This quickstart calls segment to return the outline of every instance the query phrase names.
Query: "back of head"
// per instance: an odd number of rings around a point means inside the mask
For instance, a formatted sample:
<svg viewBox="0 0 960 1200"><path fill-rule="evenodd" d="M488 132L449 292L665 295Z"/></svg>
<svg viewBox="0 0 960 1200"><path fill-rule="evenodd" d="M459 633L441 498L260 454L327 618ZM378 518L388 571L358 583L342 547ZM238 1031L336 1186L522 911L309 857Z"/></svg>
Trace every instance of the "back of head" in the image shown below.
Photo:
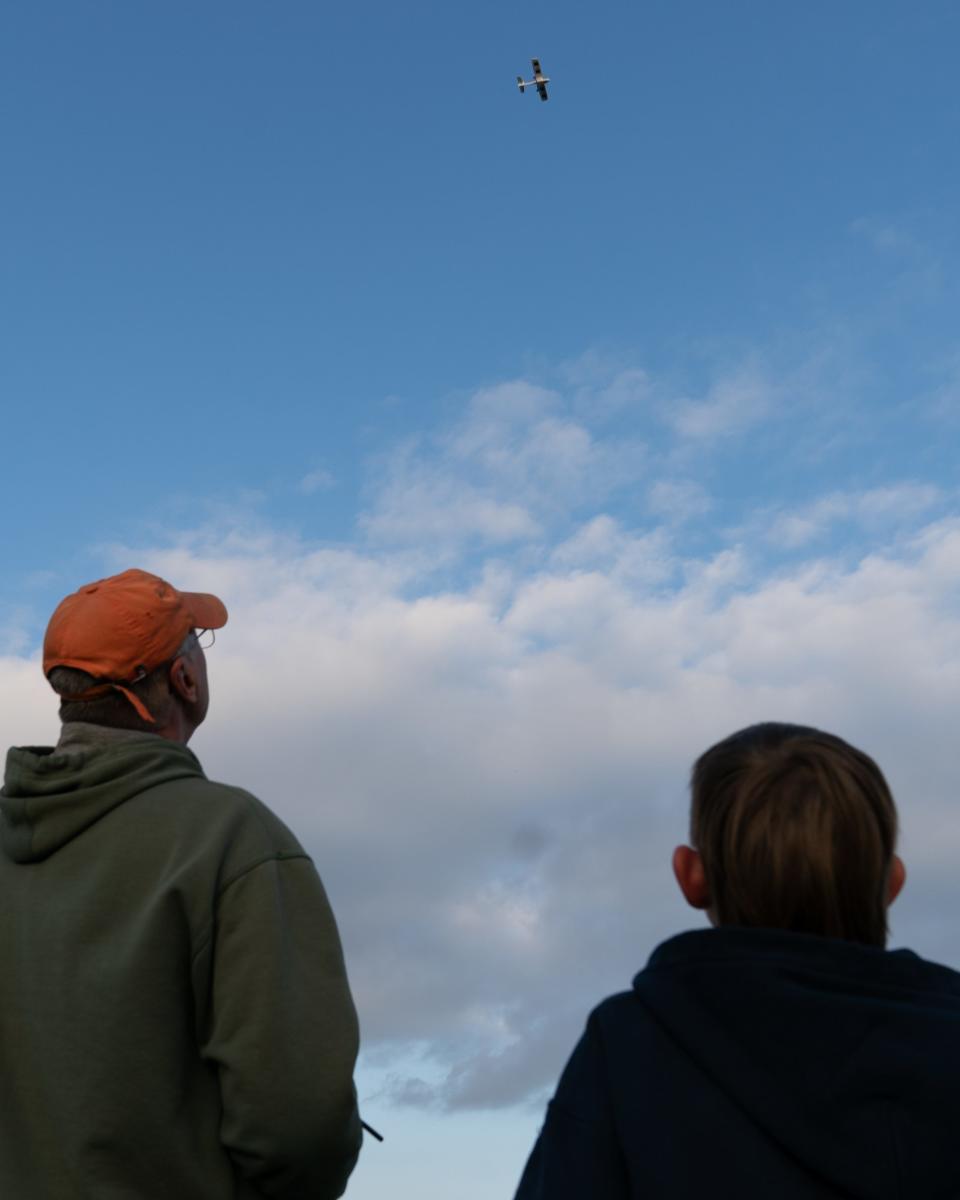
<svg viewBox="0 0 960 1200"><path fill-rule="evenodd" d="M898 833L897 813L892 794L876 762L835 735L804 726L767 722L743 729L711 747L694 764L691 780L692 794L690 840L700 853L717 925L779 928L885 947L888 935L886 891Z"/></svg>
<svg viewBox="0 0 960 1200"><path fill-rule="evenodd" d="M84 585L61 601L51 617L44 636L43 672L61 699L60 719L152 732L163 732L175 701L168 679L168 670L197 643L196 630L215 630L226 624L228 614L221 600L212 594L180 591L161 578L137 568ZM192 728L204 718L206 700L191 702Z"/></svg>
<svg viewBox="0 0 960 1200"><path fill-rule="evenodd" d="M168 663L164 663L140 679L127 682L125 691L137 697L150 715L150 719L145 719L122 692L110 689L86 699L73 699L68 697L82 696L96 691L99 680L89 673L69 667L53 667L48 674L48 683L61 698L59 715L62 722L81 722L135 731L153 732L167 720L170 708L174 701L167 678ZM178 649L175 654L187 653L190 644L189 636Z"/></svg>

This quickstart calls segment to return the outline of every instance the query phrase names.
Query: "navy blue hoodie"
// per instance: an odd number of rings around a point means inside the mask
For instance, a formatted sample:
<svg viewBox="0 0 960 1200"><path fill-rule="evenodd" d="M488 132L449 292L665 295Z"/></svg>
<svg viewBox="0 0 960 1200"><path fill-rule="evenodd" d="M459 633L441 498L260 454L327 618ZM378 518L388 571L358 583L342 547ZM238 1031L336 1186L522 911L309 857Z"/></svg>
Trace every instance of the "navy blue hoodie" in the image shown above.
<svg viewBox="0 0 960 1200"><path fill-rule="evenodd" d="M593 1012L560 1080L515 1200L753 1200L835 1200L958 1200L960 1196L960 973L903 949L892 951L848 941L765 928L725 927L684 932L658 945L630 991L607 998Z"/></svg>

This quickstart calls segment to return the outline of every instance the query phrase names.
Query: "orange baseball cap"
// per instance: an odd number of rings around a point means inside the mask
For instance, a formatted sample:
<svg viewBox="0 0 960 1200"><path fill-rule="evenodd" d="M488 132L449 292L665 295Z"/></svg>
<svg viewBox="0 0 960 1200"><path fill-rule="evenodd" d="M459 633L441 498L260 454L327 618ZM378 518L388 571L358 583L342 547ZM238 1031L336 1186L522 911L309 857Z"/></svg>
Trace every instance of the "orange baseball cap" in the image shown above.
<svg viewBox="0 0 960 1200"><path fill-rule="evenodd" d="M135 568L86 585L61 601L48 623L43 646L43 671L45 676L58 665L83 671L105 682L84 692L62 698L69 700L91 699L113 688L123 694L146 721L155 721L140 699L126 686L141 679L173 656L192 629L219 629L227 623L227 611L221 600L212 594L181 592L159 577Z"/></svg>

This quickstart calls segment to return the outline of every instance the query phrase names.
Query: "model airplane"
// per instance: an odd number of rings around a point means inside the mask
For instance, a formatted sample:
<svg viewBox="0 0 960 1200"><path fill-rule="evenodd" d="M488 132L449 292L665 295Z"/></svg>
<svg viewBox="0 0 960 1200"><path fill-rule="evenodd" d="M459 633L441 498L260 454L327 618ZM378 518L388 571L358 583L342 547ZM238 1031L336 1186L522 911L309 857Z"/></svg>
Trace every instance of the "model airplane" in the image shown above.
<svg viewBox="0 0 960 1200"><path fill-rule="evenodd" d="M538 59L535 58L531 60L534 73L534 79L529 81L524 81L522 76L517 75L517 84L522 94L525 90L525 87L535 85L542 101L546 101L548 97L546 85L551 80L542 74L540 63Z"/></svg>

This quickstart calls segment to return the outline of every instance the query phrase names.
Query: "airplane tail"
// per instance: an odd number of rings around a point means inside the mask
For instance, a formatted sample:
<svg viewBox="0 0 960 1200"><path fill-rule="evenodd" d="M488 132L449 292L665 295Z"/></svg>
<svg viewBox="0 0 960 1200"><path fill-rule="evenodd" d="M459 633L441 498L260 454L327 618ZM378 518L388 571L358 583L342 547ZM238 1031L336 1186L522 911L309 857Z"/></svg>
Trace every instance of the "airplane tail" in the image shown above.
<svg viewBox="0 0 960 1200"><path fill-rule="evenodd" d="M522 94L525 90L525 84L522 76L518 75L517 79L518 87Z"/></svg>

